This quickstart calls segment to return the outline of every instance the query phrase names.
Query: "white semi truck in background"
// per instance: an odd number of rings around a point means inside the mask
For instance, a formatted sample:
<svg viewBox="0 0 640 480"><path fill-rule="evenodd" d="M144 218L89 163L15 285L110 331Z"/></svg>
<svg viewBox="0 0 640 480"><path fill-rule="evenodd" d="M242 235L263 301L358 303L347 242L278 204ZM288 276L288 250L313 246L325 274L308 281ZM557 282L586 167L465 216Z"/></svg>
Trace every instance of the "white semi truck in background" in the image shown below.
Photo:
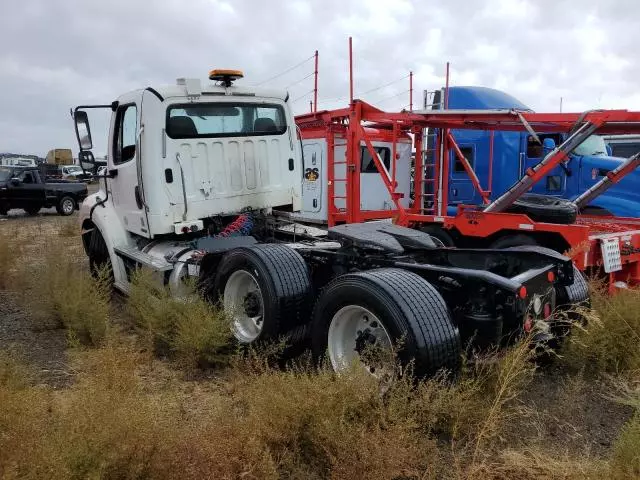
<svg viewBox="0 0 640 480"><path fill-rule="evenodd" d="M196 278L202 295L214 302L220 299L231 320L235 339L245 344L270 340L285 334L290 340L309 344L318 359L326 353L334 369L345 368L358 357L373 374L377 368L360 355L369 346L389 348L401 339L400 360L414 360L418 374L458 367L463 342L471 341L479 347L507 344L523 332L536 329L538 341L549 342L557 332L554 313L557 307L576 301L572 261L555 252L527 248L497 251L439 248L426 233L383 222L344 224L329 228L324 225L326 147L311 139L303 145L295 126L287 93L233 85L243 75L239 71L215 70L210 73L211 84L203 85L199 79L180 79L172 85L145 88L124 94L111 104L76 106L74 118L81 154L91 157L92 139L88 112L99 107L112 110L107 169L99 191L86 199L79 212L83 243L92 271L105 266L112 268L114 287L128 293L133 270L143 267L160 273L166 285L179 296L184 279ZM382 210L388 200L380 189L365 186L371 178L363 165L361 209ZM398 185L410 186L410 145L399 154L406 156L406 165L397 168ZM383 142L365 150L372 156ZM344 152L346 141L334 146ZM351 166L340 165L344 174Z"/></svg>

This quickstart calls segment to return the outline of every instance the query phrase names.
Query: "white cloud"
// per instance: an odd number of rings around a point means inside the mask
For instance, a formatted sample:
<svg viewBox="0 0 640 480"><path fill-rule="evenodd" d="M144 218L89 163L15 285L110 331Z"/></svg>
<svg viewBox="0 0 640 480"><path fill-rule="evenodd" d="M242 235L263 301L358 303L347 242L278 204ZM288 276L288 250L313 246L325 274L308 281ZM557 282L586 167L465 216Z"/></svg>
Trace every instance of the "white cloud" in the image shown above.
<svg viewBox="0 0 640 480"><path fill-rule="evenodd" d="M445 62L451 61L451 84L475 84L503 89L535 109L557 111L561 95L565 111L601 107L640 109L637 81L640 69L635 59L640 36L637 26L640 4L634 0L612 0L606 4L597 0L492 0L485 2L454 0L447 2L364 0L355 1L321 0L264 3L256 0L161 0L151 3L140 0L30 1L4 0L0 27L5 41L0 52L0 151L12 150L43 155L50 147L76 147L68 113L69 107L83 103L109 102L129 89L170 82L181 76L205 76L214 67L243 68L247 85L262 81L311 56L316 49L320 51L319 108L344 107L348 93L347 36L354 36L355 89L357 94L376 89L362 97L392 111L408 104L408 71L414 70L414 104L421 104L421 92L443 86ZM300 80L314 69L310 61L267 84L272 87L289 87L295 110L306 111L314 79ZM375 88L400 77L396 84Z"/></svg>

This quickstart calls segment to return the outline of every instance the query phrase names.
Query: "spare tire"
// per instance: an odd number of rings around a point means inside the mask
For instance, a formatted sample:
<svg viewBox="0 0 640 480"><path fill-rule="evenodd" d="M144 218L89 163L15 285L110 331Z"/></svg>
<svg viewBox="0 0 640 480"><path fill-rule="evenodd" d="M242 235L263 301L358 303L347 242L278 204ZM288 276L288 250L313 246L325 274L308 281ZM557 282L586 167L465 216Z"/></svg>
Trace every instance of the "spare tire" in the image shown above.
<svg viewBox="0 0 640 480"><path fill-rule="evenodd" d="M312 346L315 359L320 361L326 353L331 366L337 371L347 368L357 357L372 374L377 375L367 358L366 347L376 347L388 351L399 345L398 358L404 364L415 361L414 368L417 375L431 375L442 369L453 371L459 369L462 351L458 328L453 324L446 304L439 292L426 280L414 273L402 269L384 268L339 276L327 285L317 302L312 321Z"/></svg>
<svg viewBox="0 0 640 480"><path fill-rule="evenodd" d="M558 224L570 224L575 223L578 212L577 206L572 202L568 200L551 196L530 193L523 195L505 210L509 213L520 213L525 214L535 221Z"/></svg>

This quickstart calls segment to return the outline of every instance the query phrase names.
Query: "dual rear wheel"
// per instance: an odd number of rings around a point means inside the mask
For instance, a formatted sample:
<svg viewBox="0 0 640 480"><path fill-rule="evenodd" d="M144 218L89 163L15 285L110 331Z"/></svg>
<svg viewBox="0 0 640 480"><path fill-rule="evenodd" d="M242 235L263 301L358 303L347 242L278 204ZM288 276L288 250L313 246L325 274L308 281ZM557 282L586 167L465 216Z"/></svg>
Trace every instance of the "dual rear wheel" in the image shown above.
<svg viewBox="0 0 640 480"><path fill-rule="evenodd" d="M297 251L285 246L264 244L235 249L225 255L219 264L214 282L214 289L231 319L234 335L239 343L248 344L276 340L284 335L291 342L308 342L317 361L325 359L335 371L343 370L358 362L373 375L385 375L390 372L390 362L405 364L414 361L414 372L420 375L434 373L443 368L453 370L460 364L461 352L459 332L453 324L444 300L431 284L416 274L404 270L388 268L348 274L337 277L323 289L314 305L314 295L307 264Z"/></svg>

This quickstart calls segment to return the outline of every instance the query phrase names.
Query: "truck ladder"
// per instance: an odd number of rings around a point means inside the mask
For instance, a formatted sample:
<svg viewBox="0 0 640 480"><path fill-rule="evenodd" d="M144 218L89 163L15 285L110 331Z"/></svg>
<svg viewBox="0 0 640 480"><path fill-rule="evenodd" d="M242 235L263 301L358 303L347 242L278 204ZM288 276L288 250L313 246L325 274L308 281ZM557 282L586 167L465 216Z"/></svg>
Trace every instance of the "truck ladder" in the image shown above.
<svg viewBox="0 0 640 480"><path fill-rule="evenodd" d="M435 214L436 198L435 200L437 176L437 165L436 158L438 154L437 144L439 140L439 135L432 130L428 130L426 137L425 148L420 152L416 151L416 155L422 154L422 167L420 172L416 169L413 175L421 179L422 189L421 193L415 195L415 202L417 213L428 214L426 215Z"/></svg>

